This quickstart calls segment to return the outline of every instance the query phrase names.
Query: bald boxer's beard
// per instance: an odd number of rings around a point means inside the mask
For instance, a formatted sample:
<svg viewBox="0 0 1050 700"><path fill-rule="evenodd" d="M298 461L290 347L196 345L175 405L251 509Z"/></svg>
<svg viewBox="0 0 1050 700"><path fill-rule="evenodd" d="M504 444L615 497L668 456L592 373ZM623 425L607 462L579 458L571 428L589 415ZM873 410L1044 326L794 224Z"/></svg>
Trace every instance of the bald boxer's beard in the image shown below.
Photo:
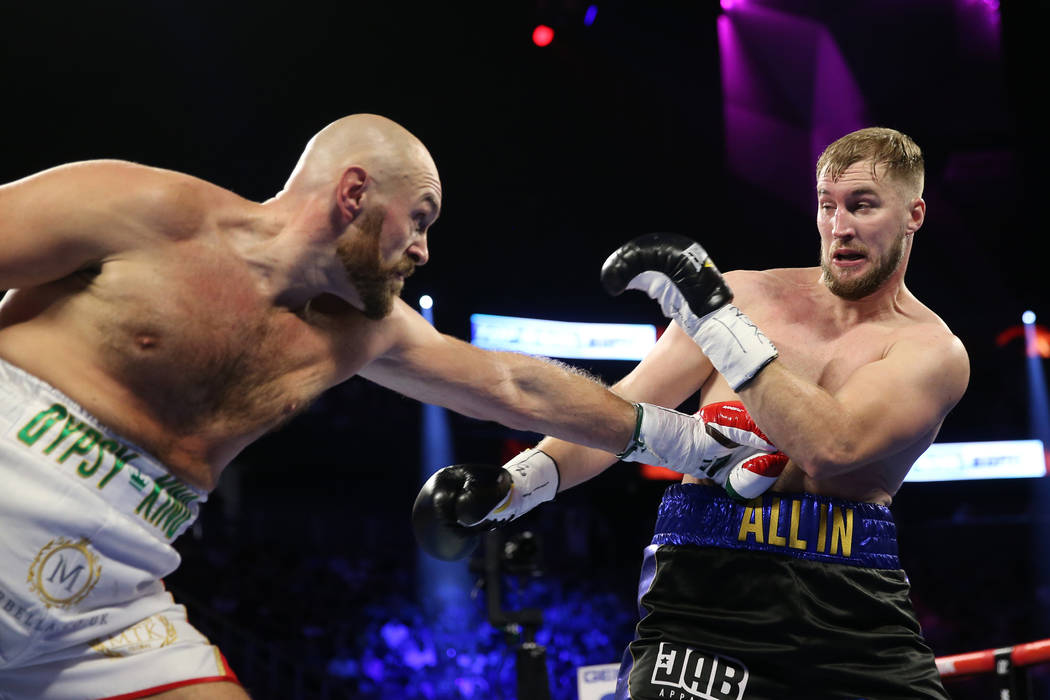
<svg viewBox="0 0 1050 700"><path fill-rule="evenodd" d="M902 231L884 257L870 270L862 276L844 281L836 278L831 267L830 256L830 250L828 257L821 255L822 281L833 294L849 301L857 301L873 293L880 288L883 284L898 268L903 258L905 250L906 232Z"/></svg>
<svg viewBox="0 0 1050 700"><path fill-rule="evenodd" d="M365 316L373 320L382 319L392 311L394 299L399 296L403 282L398 276L409 277L415 269L415 263L406 256L393 266L382 265L379 241L386 213L372 209L362 214L357 233L351 240L338 244L337 253L350 281L358 292L364 307L362 311Z"/></svg>

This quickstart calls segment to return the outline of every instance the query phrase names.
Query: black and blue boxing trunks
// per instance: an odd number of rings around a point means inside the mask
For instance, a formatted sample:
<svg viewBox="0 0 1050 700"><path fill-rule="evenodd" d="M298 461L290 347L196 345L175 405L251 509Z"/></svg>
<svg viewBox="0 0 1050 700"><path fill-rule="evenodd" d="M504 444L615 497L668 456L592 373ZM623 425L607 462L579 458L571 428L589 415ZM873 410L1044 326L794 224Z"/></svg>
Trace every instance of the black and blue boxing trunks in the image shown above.
<svg viewBox="0 0 1050 700"><path fill-rule="evenodd" d="M668 488L660 506L652 544L646 548L639 590L640 623L621 663L616 700L785 700L794 699L889 700L946 699L931 650L925 644L909 598L909 582L898 561L895 524L887 507L803 494L770 493L745 505L729 499L722 489L695 484L677 484Z"/></svg>

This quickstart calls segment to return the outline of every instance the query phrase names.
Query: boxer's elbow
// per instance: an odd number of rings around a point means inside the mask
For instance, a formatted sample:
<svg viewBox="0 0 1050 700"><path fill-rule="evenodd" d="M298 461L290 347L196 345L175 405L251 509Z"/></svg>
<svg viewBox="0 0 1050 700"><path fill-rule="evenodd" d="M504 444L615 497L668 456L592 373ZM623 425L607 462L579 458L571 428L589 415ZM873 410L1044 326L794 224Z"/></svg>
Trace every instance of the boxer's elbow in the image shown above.
<svg viewBox="0 0 1050 700"><path fill-rule="evenodd" d="M859 451L858 442L848 437L836 436L826 436L826 439L820 440L810 445L808 450L801 450L800 456L794 459L796 463L808 476L814 479L823 479L836 476L857 468L863 459Z"/></svg>

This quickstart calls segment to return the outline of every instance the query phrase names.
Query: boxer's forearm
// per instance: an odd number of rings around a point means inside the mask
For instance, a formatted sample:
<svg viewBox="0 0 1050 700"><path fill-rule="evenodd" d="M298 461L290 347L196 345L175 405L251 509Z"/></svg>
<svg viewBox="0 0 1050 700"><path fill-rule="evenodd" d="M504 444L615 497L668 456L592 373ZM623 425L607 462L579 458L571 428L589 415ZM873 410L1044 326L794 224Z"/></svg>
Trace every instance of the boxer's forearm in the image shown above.
<svg viewBox="0 0 1050 700"><path fill-rule="evenodd" d="M962 395L968 379L968 359L962 344L952 337L941 334L933 337L899 341L879 360L860 367L833 393L798 376L777 362L771 363L750 382L740 389L739 396L753 417L774 443L814 478L830 477L851 471L893 456L916 444L929 443L950 409Z"/></svg>
<svg viewBox="0 0 1050 700"><path fill-rule="evenodd" d="M595 477L617 462L617 458L610 452L564 441L556 438L546 437L536 447L550 456L557 464L560 477L559 486L559 493Z"/></svg>
<svg viewBox="0 0 1050 700"><path fill-rule="evenodd" d="M789 371L777 360L767 366L753 379L738 390L738 395L752 417L780 450L787 454L811 476L828 477L862 466L861 455L857 453L854 437L858 429L851 412L823 388L801 379Z"/></svg>

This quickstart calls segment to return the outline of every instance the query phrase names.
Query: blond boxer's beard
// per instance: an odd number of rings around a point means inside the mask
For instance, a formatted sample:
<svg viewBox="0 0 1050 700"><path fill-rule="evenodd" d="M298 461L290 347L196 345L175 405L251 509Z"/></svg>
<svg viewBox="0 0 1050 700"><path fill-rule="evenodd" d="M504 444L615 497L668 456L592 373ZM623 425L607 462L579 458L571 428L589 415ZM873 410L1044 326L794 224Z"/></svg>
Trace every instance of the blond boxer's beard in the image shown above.
<svg viewBox="0 0 1050 700"><path fill-rule="evenodd" d="M379 241L385 217L385 212L373 209L362 214L357 234L348 241L338 244L337 253L350 281L360 295L365 316L374 320L382 319L391 312L395 298L399 296L403 283L401 277L411 276L416 264L406 256L393 265L387 266L382 265Z"/></svg>
<svg viewBox="0 0 1050 700"><path fill-rule="evenodd" d="M884 283L898 268L904 256L907 234L902 231L884 256L865 274L855 279L841 280L835 277L830 262L831 251L825 256L822 251L821 261L822 281L833 294L849 301L857 301L873 293L881 287Z"/></svg>

